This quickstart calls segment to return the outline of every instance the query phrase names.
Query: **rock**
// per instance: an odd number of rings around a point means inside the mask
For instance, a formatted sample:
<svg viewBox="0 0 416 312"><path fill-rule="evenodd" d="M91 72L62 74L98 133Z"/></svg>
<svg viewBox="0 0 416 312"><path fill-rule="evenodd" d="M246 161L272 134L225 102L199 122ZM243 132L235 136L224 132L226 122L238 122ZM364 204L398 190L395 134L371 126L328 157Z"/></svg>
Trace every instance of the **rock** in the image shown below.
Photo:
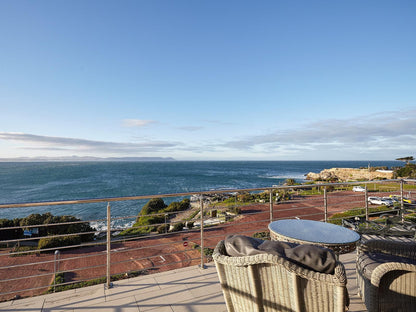
<svg viewBox="0 0 416 312"><path fill-rule="evenodd" d="M306 179L309 180L335 181L345 182L350 181L364 180L385 179L393 179L393 171L386 170L374 171L367 169L341 168L332 168L330 169L325 169L319 173L315 173L311 172L307 174Z"/></svg>

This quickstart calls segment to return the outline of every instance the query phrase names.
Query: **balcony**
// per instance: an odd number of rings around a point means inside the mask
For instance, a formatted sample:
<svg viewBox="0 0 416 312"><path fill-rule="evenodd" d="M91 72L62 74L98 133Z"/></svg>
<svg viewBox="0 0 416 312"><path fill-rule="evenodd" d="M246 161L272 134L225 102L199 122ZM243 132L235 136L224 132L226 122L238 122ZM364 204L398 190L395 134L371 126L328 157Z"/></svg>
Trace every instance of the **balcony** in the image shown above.
<svg viewBox="0 0 416 312"><path fill-rule="evenodd" d="M46 248L41 251L21 250L15 246L29 246L40 240L36 233L51 225L35 224L0 228L0 232L18 230L27 235L23 238L2 240L3 247L0 254L0 294L3 300L0 304L0 311L184 311L227 311L215 268L207 252L199 252L212 249L219 240L232 233L250 235L267 232L267 226L270 221L295 217L314 220L328 221L330 217L349 209L360 211L364 209L364 218L372 218L367 192L357 193L351 191L353 183L286 187L275 187L268 189L233 190L180 194L174 194L61 202L0 205L0 208L23 209L34 206L75 205L88 205L92 203L104 203L108 217L104 222L109 226L105 229L94 231L96 240L58 248ZM155 197L179 199L192 196L198 200L192 204L199 213L192 228L174 232L161 232L151 231L145 235L118 236L119 229L112 226L120 217L111 216L111 208L116 209L118 204L127 201L147 200ZM410 187L404 187L404 181L360 182L374 195L382 196L390 194L413 197L413 181L405 181ZM357 295L355 276L355 252L339 256L347 271L349 292L351 300L350 311L367 311ZM235 203L230 207L238 207L239 215L219 216L224 207L212 197L225 193ZM63 286L79 284L94 279L101 279L101 284L63 291L57 291ZM179 223L178 213L167 212L162 216L166 219L154 226ZM409 209L402 202L388 212L403 217ZM263 194L267 199L259 200L249 194ZM66 278L60 281L53 280L59 272ZM85 223L85 221L72 221L62 225ZM62 237L68 234L54 234L49 237ZM283 193L292 195L281 199ZM138 224L137 229L146 227ZM91 223L101 220L87 220ZM122 219L129 219L133 216L127 216ZM393 239L406 239L398 236Z"/></svg>
<svg viewBox="0 0 416 312"><path fill-rule="evenodd" d="M146 276L142 276L112 283L113 287L108 289L103 285L94 286L52 294L0 303L0 311L99 311L114 312L123 311L140 312L145 311L194 312L215 311L220 312L227 311L214 264L209 262L203 270L198 265ZM355 252L340 257L346 268L348 276L348 288L351 302L349 311L367 311L358 296L355 279Z"/></svg>

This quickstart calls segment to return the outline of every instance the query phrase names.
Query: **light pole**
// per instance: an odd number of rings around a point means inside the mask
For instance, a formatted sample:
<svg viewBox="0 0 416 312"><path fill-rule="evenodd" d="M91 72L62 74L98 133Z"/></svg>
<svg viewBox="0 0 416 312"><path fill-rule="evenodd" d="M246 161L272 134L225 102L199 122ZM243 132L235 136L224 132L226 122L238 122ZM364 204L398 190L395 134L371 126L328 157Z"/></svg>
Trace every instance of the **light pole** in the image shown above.
<svg viewBox="0 0 416 312"><path fill-rule="evenodd" d="M54 291L55 293L56 281L56 274L59 270L59 261L60 251L58 250L56 250L54 254Z"/></svg>

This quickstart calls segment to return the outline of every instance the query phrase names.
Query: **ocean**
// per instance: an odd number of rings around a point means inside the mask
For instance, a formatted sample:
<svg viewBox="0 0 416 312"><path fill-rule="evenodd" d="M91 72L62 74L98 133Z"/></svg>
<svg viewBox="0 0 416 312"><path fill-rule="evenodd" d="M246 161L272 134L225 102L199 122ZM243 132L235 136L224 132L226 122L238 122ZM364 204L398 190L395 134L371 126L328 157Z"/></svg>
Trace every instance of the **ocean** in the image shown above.
<svg viewBox="0 0 416 312"><path fill-rule="evenodd" d="M372 166L402 166L403 162L395 161L171 161L149 162L0 162L0 204L37 202L147 195L176 193L222 189L269 187L282 184L289 178L293 178L298 182L304 182L306 173L315 172L334 167L353 168ZM50 212L55 215L73 215L83 220L91 220L104 219L106 214L106 203L96 204L73 205L9 209L0 209L0 218L12 219L25 217L33 213L41 213ZM128 201L111 203L113 217L130 216L136 216L146 201ZM165 199L166 203L176 199Z"/></svg>

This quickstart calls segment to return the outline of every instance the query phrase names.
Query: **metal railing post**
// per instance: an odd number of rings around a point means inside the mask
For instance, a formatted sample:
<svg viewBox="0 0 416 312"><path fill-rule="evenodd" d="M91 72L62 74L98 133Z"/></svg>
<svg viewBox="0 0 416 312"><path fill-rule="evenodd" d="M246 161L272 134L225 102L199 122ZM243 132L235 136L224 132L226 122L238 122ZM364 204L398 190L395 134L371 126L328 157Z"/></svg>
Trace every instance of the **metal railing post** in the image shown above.
<svg viewBox="0 0 416 312"><path fill-rule="evenodd" d="M325 222L327 222L328 216L328 209L327 192L327 188L328 187L324 186L324 218Z"/></svg>
<svg viewBox="0 0 416 312"><path fill-rule="evenodd" d="M269 202L270 204L270 222L273 222L273 190L270 190Z"/></svg>
<svg viewBox="0 0 416 312"><path fill-rule="evenodd" d="M404 202L403 198L404 194L404 182L402 179L400 182L400 189L401 199L400 212L401 220L403 223L404 219Z"/></svg>
<svg viewBox="0 0 416 312"><path fill-rule="evenodd" d="M54 287L54 291L53 289L54 293L56 289L56 275L58 271L59 273L59 258L60 252L59 250L55 250L54 255L54 283L53 281Z"/></svg>
<svg viewBox="0 0 416 312"><path fill-rule="evenodd" d="M369 219L369 215L368 198L368 188L366 183L365 186L365 217L367 222Z"/></svg>
<svg viewBox="0 0 416 312"><path fill-rule="evenodd" d="M111 208L109 203L108 202L107 209L107 234L106 239L107 263L106 270L107 268L106 277L106 282L107 288L111 288L111 239Z"/></svg>
<svg viewBox="0 0 416 312"><path fill-rule="evenodd" d="M201 261L200 268L204 269L206 268L204 264L204 212L203 199L203 195L201 195L200 200L200 238L201 242L200 246L201 250Z"/></svg>

